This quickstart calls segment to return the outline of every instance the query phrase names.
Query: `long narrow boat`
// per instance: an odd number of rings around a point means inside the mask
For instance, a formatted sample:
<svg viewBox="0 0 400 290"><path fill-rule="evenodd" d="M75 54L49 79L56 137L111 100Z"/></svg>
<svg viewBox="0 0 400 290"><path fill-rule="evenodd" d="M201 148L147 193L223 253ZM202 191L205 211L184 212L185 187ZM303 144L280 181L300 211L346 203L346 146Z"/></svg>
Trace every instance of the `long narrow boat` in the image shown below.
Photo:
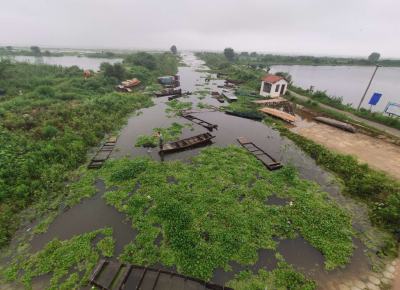
<svg viewBox="0 0 400 290"><path fill-rule="evenodd" d="M237 139L240 144L245 148L254 156L259 160L270 170L275 170L279 169L283 167L283 165L266 152L254 144L254 143L243 137L240 137ZM274 162L269 162L272 161Z"/></svg>
<svg viewBox="0 0 400 290"><path fill-rule="evenodd" d="M167 90L156 91L152 92L158 97L159 97L171 95L177 95L182 93L181 89L165 89Z"/></svg>
<svg viewBox="0 0 400 290"><path fill-rule="evenodd" d="M142 266L121 263L113 261L108 261L101 259L94 267L88 278L91 284L97 287L96 289L109 290L119 290L123 289L128 290L135 290L139 289L144 290L234 290L234 289L197 278L192 277L164 270Z"/></svg>
<svg viewBox="0 0 400 290"><path fill-rule="evenodd" d="M261 121L262 117L262 116L255 114L251 114L240 112L228 110L226 110L225 113L226 114L237 116L245 118L254 119L260 119Z"/></svg>
<svg viewBox="0 0 400 290"><path fill-rule="evenodd" d="M216 136L209 134L211 133L205 133L199 135L173 142L165 144L163 146L159 153L164 153L187 148L209 141Z"/></svg>
<svg viewBox="0 0 400 290"><path fill-rule="evenodd" d="M182 97L182 95L180 94L176 95L173 95L168 97L168 100L171 100L176 99Z"/></svg>
<svg viewBox="0 0 400 290"><path fill-rule="evenodd" d="M355 128L350 125L333 119L322 117L315 117L314 120L339 128L353 133L356 133L357 131Z"/></svg>
<svg viewBox="0 0 400 290"><path fill-rule="evenodd" d="M223 97L221 96L219 92L214 91L214 92L211 93L213 97L215 97L220 103L224 103L225 101Z"/></svg>

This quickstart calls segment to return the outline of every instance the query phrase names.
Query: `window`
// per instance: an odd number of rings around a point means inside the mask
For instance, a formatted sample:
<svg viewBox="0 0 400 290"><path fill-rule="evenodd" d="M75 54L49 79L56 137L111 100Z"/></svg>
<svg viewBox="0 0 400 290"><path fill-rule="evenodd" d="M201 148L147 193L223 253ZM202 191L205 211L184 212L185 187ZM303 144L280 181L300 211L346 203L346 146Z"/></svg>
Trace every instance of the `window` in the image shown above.
<svg viewBox="0 0 400 290"><path fill-rule="evenodd" d="M275 92L279 92L279 89L280 85L279 84L277 85L276 86Z"/></svg>
<svg viewBox="0 0 400 290"><path fill-rule="evenodd" d="M271 88L273 86L269 83L266 83L265 81L264 86L264 92L270 93L271 92Z"/></svg>

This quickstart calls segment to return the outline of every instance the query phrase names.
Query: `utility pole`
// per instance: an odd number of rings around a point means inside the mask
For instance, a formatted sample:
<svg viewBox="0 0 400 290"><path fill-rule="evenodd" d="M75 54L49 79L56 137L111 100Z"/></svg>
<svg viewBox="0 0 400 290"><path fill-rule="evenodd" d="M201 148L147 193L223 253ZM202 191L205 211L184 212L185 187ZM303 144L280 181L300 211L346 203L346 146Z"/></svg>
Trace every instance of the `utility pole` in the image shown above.
<svg viewBox="0 0 400 290"><path fill-rule="evenodd" d="M379 67L381 67L380 65L376 65L376 68L367 87L367 88L361 100L359 106L358 104L357 112L358 112L361 106L362 102L363 102L366 95L371 84L376 72Z"/></svg>

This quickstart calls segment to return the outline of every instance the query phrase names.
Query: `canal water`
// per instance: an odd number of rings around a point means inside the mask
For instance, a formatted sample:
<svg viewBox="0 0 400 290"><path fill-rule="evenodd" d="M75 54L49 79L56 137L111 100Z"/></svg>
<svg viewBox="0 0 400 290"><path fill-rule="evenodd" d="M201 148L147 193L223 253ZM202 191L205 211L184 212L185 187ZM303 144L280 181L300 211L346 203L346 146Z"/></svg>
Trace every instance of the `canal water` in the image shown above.
<svg viewBox="0 0 400 290"><path fill-rule="evenodd" d="M317 66L283 65L275 65L271 67L270 73L275 73L279 71L291 73L294 86L299 86L304 89L308 89L314 85L314 90L327 91L327 94L339 97L343 97L343 104L351 104L356 109L367 87L375 68L376 67L352 66ZM383 112L389 101L400 103L400 67L380 67L375 75L364 101L362 107L370 109L369 101L374 93L379 93L383 95L377 105L372 107L372 111Z"/></svg>
<svg viewBox="0 0 400 290"><path fill-rule="evenodd" d="M89 70L98 71L101 63L106 62L113 64L117 62L122 62L123 58L115 58L111 59L105 58L94 58L71 56L54 57L30 56L15 56L13 60L20 62L41 63L57 65L65 66L69 67L70 66L77 66L85 70Z"/></svg>
<svg viewBox="0 0 400 290"><path fill-rule="evenodd" d="M359 218L355 223L355 229L366 231L371 230L365 210L362 206L340 194L340 186L332 181L332 175L322 169L310 158L292 144L289 140L281 138L278 132L259 122L228 115L221 112L211 113L198 113L198 117L210 123L218 125L218 129L211 133L216 136L208 146L216 146L223 147L233 144L238 146L237 137L246 137L279 161L285 164L294 164L302 178L315 181L321 185L322 190L327 192L336 200ZM107 188L103 181L97 179L93 186L100 191L90 198L85 199L54 219L46 233L34 235L31 241L29 251L33 253L43 249L45 244L57 237L63 240L107 226L114 229L113 235L116 239L114 261L123 251L123 247L133 241L138 231L132 227L125 215L112 206L108 206L105 199L101 198L106 191L117 190L117 188ZM329 283L340 284L343 279L358 278L366 272L369 266L366 254L369 250L357 239L353 240L357 247L352 258L352 263L341 269L327 272L324 268L325 257L299 234L297 238L280 240L277 250L293 267L309 277L318 281L323 289ZM142 114L130 118L126 126L120 131L116 146L120 151L114 151L112 157L119 158L123 155L130 154L130 158L141 156L147 156L158 161L181 160L187 163L189 157L197 155L203 147L199 147L189 150L164 155L163 159L158 153L158 148L151 149L133 146L140 135L150 135L155 127L169 127L174 121L183 124L192 122L178 117L168 118L165 112L167 97L154 98L155 106L141 110ZM186 53L182 56L189 67L179 67L182 89L191 91L204 90L223 91L216 86L223 84L222 80L211 80L209 84L204 86L196 86L196 84L205 84L205 77L208 73L195 72L199 68L204 69L204 63L196 58L192 53ZM250 269L256 272L265 266L269 271L277 267L277 261L274 256L276 252L269 250L260 250L257 263L247 268L234 262L230 263L233 271L225 272L220 266L214 270L214 277L210 280L219 284L224 284L241 271ZM186 102L193 102L193 109L200 102L216 106L222 105L208 94L204 100L197 99L200 95L193 94L187 99L179 99ZM185 128L180 138L185 138L207 132L206 128L193 123L194 131ZM44 289L49 282L49 277L45 275L34 279L34 289ZM284 205L288 200L273 197L268 201L277 205ZM158 264L152 267L166 268ZM303 122L308 123L307 115ZM177 271L172 267L171 271Z"/></svg>

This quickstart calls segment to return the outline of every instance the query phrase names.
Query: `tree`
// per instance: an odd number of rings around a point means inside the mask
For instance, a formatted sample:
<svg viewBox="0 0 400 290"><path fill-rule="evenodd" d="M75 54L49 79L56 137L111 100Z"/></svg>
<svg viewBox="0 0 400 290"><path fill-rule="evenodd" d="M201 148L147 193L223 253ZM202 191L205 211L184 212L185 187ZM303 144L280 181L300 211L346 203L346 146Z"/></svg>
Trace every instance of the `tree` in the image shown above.
<svg viewBox="0 0 400 290"><path fill-rule="evenodd" d="M105 52L105 55L107 58L115 56L116 55L112 52Z"/></svg>
<svg viewBox="0 0 400 290"><path fill-rule="evenodd" d="M292 81L292 77L289 73L285 72L284 72L278 71L280 72L276 72L275 75L277 76L281 76L285 78L290 82Z"/></svg>
<svg viewBox="0 0 400 290"><path fill-rule="evenodd" d="M143 66L150 70L155 70L157 67L157 63L155 58L154 55L151 54L146 52L138 52L133 58L133 63L134 65Z"/></svg>
<svg viewBox="0 0 400 290"><path fill-rule="evenodd" d="M257 64L252 64L249 66L253 69L257 69Z"/></svg>
<svg viewBox="0 0 400 290"><path fill-rule="evenodd" d="M249 53L247 52L241 52L241 54L239 55L244 56L249 56Z"/></svg>
<svg viewBox="0 0 400 290"><path fill-rule="evenodd" d="M170 49L173 54L176 54L177 52L177 48L174 44L173 47L172 45Z"/></svg>
<svg viewBox="0 0 400 290"><path fill-rule="evenodd" d="M51 54L47 49L44 53L45 56L50 56Z"/></svg>
<svg viewBox="0 0 400 290"><path fill-rule="evenodd" d="M255 52L252 52L250 55L250 57L256 57L259 55Z"/></svg>
<svg viewBox="0 0 400 290"><path fill-rule="evenodd" d="M265 64L261 63L258 64L259 69L263 69L267 66Z"/></svg>
<svg viewBox="0 0 400 290"><path fill-rule="evenodd" d="M380 53L374 52L373 53L372 52L368 58L369 61L378 61L380 57Z"/></svg>
<svg viewBox="0 0 400 290"><path fill-rule="evenodd" d="M224 54L228 61L233 61L235 56L234 50L231 48L225 48L224 50Z"/></svg>
<svg viewBox="0 0 400 290"><path fill-rule="evenodd" d="M32 52L36 53L40 53L41 52L39 47L37 46L31 46L30 48Z"/></svg>
<svg viewBox="0 0 400 290"><path fill-rule="evenodd" d="M13 50L13 47L11 46L6 46L6 48L5 46L6 50L11 51Z"/></svg>
<svg viewBox="0 0 400 290"><path fill-rule="evenodd" d="M320 58L315 58L313 62L317 64L318 63L320 63Z"/></svg>
<svg viewBox="0 0 400 290"><path fill-rule="evenodd" d="M11 58L5 57L1 57L0 60L0 79L3 79L7 77L7 73L9 69L13 66L13 64L11 60Z"/></svg>
<svg viewBox="0 0 400 290"><path fill-rule="evenodd" d="M124 76L124 68L123 68L121 63L116 63L113 65L107 62L104 62L100 64L100 69L104 71L104 76L109 77L113 77L119 80L122 80Z"/></svg>

